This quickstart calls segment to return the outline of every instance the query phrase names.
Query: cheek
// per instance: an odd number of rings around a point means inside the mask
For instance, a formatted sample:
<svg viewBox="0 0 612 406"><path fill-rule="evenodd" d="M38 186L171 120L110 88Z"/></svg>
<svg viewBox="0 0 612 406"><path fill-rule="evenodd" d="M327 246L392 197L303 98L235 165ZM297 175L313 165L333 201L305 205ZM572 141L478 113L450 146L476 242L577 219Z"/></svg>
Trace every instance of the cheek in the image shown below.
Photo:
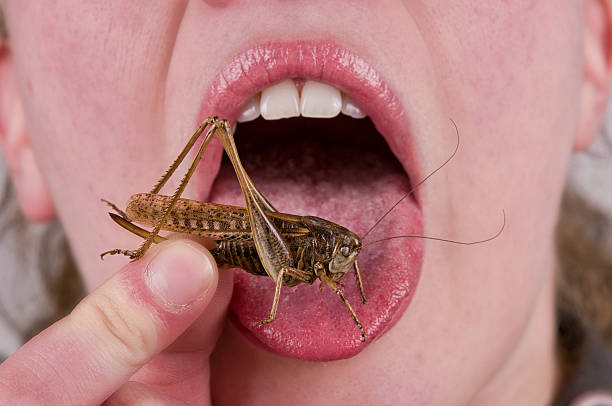
<svg viewBox="0 0 612 406"><path fill-rule="evenodd" d="M460 149L442 176L432 178L426 188L426 234L464 241L475 241L494 235L502 224L502 210L506 211L507 223L500 237L489 243L466 247L427 243L426 266L412 311L423 315L420 325L423 337L432 336L426 342L439 344L443 354L461 354L472 348L473 364L482 366L481 370L469 372L483 374L498 367L513 350L535 309L539 296L550 282L554 258L553 235L568 160L577 125L578 97L582 75L581 4L566 2L520 2L467 2L471 7L446 9L439 4L436 13L454 12L452 16L435 20L428 47L433 54L432 66L445 99L440 102L442 120L452 117L460 131ZM449 343L435 337L441 331L457 339Z"/></svg>
<svg viewBox="0 0 612 406"><path fill-rule="evenodd" d="M99 162L113 163L117 154L130 159L148 147L141 139L159 125L159 95L163 93L163 74L167 68L166 54L172 42L161 40L172 24L172 14L145 1L90 3L68 0L54 3L43 8L35 1L24 1L8 10L12 23L11 32L21 91L24 96L29 132L41 158L47 166L56 166L56 170L67 169L62 175L79 176L72 170L77 167L86 172L89 166L94 174L101 167L91 167ZM95 155L96 162L90 160Z"/></svg>
<svg viewBox="0 0 612 406"><path fill-rule="evenodd" d="M517 2L469 2L469 7L458 6L449 11L439 6L437 13L452 13L431 31L441 30L428 46L434 54L433 68L437 71L438 83L444 90L444 112L457 122L460 135L460 148L444 178L432 179L430 204L435 208L426 222L434 230L448 230L452 235L470 240L493 234L501 219L501 210L506 209L508 224L501 239L512 245L512 250L499 252L503 261L521 266L513 272L507 272L508 278L539 277L527 263L550 253L553 230L573 138L577 129L578 97L582 75L582 5L575 2Z"/></svg>
<svg viewBox="0 0 612 406"><path fill-rule="evenodd" d="M535 253L531 258L538 257L537 250L550 251L553 231L573 138L576 132L579 108L578 103L582 75L581 4L561 6L555 2L507 2L502 6L481 9L473 18L490 22L473 31L469 31L461 39L466 42L466 51L456 62L461 72L448 86L456 94L451 111L467 124L462 130L464 146L451 187L456 203L469 199L474 205L473 214L483 220L477 230L492 230L484 224L498 224L500 209L507 209L509 225L502 236L513 243L513 257L505 257L511 263L523 263L528 269L527 261L519 259L518 253Z"/></svg>
<svg viewBox="0 0 612 406"><path fill-rule="evenodd" d="M138 179L156 180L169 160L162 153L164 144L161 130L165 76L169 62L169 55L180 16L182 2L117 1L101 2L85 2L70 0L51 2L43 7L35 0L7 2L6 13L11 32L11 43L29 133L36 157L68 235L80 237L71 241L81 269L88 269L85 262L96 258L98 250L113 240L101 236L115 231L105 215L106 209L98 200L103 197L121 204L130 193L150 186L133 183ZM104 280L105 274L99 270L92 271Z"/></svg>

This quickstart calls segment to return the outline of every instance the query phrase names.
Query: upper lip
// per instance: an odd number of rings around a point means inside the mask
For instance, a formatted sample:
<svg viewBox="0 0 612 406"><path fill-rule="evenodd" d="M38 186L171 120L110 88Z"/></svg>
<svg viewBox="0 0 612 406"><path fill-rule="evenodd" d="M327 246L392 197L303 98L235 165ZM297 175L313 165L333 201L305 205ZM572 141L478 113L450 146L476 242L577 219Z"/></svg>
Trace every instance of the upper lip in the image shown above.
<svg viewBox="0 0 612 406"><path fill-rule="evenodd" d="M334 86L352 97L372 121L410 177L416 172L416 163L413 138L408 117L400 102L388 84L371 64L352 50L329 41L296 41L292 42L271 42L256 45L241 52L225 65L209 87L200 109L200 119L210 116L218 116L234 123L242 106L253 96L267 87L288 78L295 77L320 81Z"/></svg>

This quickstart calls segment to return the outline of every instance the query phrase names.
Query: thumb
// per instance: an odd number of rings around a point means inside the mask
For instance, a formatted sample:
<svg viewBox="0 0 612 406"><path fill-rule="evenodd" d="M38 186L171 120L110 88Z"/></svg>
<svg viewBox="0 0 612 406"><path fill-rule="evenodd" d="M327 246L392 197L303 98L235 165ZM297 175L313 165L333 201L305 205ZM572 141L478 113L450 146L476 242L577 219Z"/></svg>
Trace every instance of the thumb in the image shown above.
<svg viewBox="0 0 612 406"><path fill-rule="evenodd" d="M170 344L197 319L210 302L216 290L218 279L217 268L211 254L193 241L175 241L164 242L153 248L141 259L129 264L83 300L70 315L51 326L21 348L0 366L0 380L4 389L2 398L30 399L42 404L99 404L120 387L141 367Z"/></svg>

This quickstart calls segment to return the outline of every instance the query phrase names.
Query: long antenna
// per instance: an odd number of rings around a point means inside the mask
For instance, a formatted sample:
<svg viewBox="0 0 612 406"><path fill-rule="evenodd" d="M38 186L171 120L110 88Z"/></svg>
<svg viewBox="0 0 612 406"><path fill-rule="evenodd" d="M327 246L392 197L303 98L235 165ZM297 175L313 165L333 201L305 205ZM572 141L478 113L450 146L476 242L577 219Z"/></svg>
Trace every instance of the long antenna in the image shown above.
<svg viewBox="0 0 612 406"><path fill-rule="evenodd" d="M493 236L482 240L466 242L452 240L448 239L433 237L415 235L395 236L373 241L365 244L363 247L366 247L373 244L383 242L389 240L403 238L418 238L437 241L452 243L462 245L474 245L484 243L496 239L503 231L506 225L506 217L505 210L502 210L503 216L503 223L501 227L497 233Z"/></svg>
<svg viewBox="0 0 612 406"><path fill-rule="evenodd" d="M458 129L456 124L452 118L448 119L451 121L455 128L457 137L457 143L453 152L441 165L414 186L400 199L378 219L370 229L363 235L362 240L366 238L369 233L398 205L407 197L410 195L420 186L432 176L450 162L457 152L459 147L459 134Z"/></svg>

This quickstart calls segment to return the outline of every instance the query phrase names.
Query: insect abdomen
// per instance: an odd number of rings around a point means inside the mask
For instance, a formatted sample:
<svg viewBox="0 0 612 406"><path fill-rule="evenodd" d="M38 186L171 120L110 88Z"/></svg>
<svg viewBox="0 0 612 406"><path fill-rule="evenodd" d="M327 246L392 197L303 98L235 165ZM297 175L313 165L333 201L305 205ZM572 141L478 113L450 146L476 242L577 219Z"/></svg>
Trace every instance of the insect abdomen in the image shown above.
<svg viewBox="0 0 612 406"><path fill-rule="evenodd" d="M217 248L213 249L211 253L220 267L225 268L240 268L254 275L267 275L267 274L260 261L252 239L250 240L236 240L220 241Z"/></svg>
<svg viewBox="0 0 612 406"><path fill-rule="evenodd" d="M250 234L250 226L247 212L244 208L231 206L221 205L187 199L179 199L165 220L162 229L181 233L186 233L210 237L223 236L230 234ZM131 220L137 223L154 226L171 198L163 195L144 193L131 196L126 208L126 213Z"/></svg>

